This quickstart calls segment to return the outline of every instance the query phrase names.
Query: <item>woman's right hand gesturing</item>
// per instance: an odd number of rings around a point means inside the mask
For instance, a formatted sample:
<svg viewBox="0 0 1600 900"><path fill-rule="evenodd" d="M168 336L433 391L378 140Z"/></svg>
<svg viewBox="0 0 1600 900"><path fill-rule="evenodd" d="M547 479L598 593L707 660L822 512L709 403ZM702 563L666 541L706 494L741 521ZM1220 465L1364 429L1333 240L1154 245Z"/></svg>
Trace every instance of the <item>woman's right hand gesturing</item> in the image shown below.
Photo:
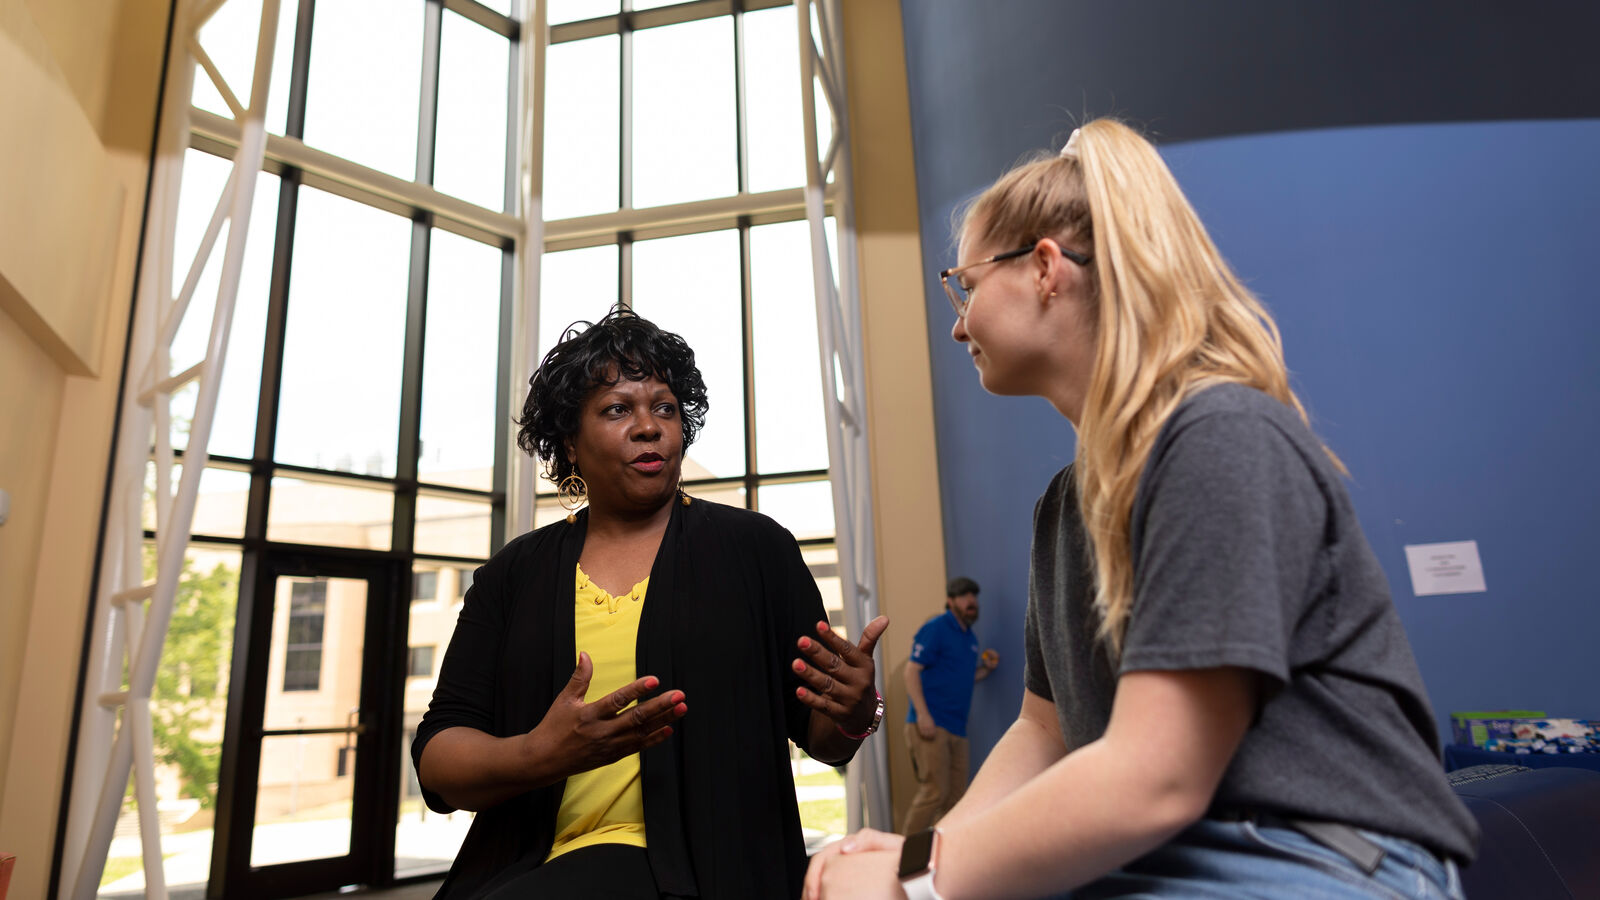
<svg viewBox="0 0 1600 900"><path fill-rule="evenodd" d="M578 664L566 688L557 696L542 720L524 739L531 764L553 776L552 781L600 767L667 740L672 733L672 723L687 713L684 692L670 689L650 699L640 700L660 685L656 676L644 676L591 703L584 701L594 671L589 654L580 651Z"/></svg>
<svg viewBox="0 0 1600 900"><path fill-rule="evenodd" d="M683 691L669 690L635 703L660 687L655 676L642 677L591 703L584 702L594 669L587 653L582 653L569 684L559 693L538 725L528 733L500 738L466 725L441 730L425 745L418 768L421 783L452 808L485 810L533 789L549 786L577 773L594 769L666 740L672 733L672 723L687 713Z"/></svg>

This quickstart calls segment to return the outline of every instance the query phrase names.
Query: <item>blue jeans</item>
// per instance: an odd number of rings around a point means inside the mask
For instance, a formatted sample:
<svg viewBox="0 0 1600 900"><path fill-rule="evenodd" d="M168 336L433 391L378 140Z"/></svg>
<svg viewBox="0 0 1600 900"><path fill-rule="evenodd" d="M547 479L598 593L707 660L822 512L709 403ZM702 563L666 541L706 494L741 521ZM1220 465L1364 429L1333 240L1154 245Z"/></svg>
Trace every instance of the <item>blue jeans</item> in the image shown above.
<svg viewBox="0 0 1600 900"><path fill-rule="evenodd" d="M1254 823L1203 819L1148 854L1070 894L1071 900L1111 898L1306 898L1310 900L1353 900L1357 898L1464 900L1459 873L1453 861L1443 860L1411 841L1362 830L1360 834L1382 847L1386 855L1372 876L1343 855L1291 829Z"/></svg>

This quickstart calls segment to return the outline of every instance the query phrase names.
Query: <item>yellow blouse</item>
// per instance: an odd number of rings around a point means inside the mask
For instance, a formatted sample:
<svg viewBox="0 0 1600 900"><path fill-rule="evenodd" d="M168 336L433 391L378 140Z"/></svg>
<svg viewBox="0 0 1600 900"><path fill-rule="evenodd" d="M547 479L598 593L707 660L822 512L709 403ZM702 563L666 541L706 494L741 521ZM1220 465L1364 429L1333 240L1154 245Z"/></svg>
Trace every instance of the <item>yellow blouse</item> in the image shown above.
<svg viewBox="0 0 1600 900"><path fill-rule="evenodd" d="M575 849L609 842L646 847L639 754L632 754L608 765L567 778L557 817L555 838L547 861ZM637 633L649 577L635 585L629 593L615 598L591 581L579 566L576 572L575 618L576 648L589 653L594 668L585 700L591 703L635 680Z"/></svg>

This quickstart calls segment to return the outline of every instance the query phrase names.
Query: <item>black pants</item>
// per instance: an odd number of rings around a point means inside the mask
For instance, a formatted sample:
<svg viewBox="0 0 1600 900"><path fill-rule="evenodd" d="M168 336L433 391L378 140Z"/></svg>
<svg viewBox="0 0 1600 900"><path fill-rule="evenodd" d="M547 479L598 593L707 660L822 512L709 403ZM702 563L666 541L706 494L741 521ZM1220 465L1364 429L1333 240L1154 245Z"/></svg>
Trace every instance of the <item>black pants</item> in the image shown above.
<svg viewBox="0 0 1600 900"><path fill-rule="evenodd" d="M481 900L623 900L656 900L660 897L644 848L621 844L601 844L569 852L499 883L481 896Z"/></svg>

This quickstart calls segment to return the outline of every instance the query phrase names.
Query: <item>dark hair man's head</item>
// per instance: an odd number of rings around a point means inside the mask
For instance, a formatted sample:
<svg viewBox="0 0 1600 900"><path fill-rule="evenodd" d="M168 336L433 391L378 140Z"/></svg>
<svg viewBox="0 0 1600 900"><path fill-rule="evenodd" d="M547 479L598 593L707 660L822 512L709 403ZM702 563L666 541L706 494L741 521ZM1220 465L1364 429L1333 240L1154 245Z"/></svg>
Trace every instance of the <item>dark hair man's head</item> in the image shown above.
<svg viewBox="0 0 1600 900"><path fill-rule="evenodd" d="M947 586L947 607L968 629L977 620L979 612L977 598L979 586L973 579L963 576L959 576L950 580Z"/></svg>

